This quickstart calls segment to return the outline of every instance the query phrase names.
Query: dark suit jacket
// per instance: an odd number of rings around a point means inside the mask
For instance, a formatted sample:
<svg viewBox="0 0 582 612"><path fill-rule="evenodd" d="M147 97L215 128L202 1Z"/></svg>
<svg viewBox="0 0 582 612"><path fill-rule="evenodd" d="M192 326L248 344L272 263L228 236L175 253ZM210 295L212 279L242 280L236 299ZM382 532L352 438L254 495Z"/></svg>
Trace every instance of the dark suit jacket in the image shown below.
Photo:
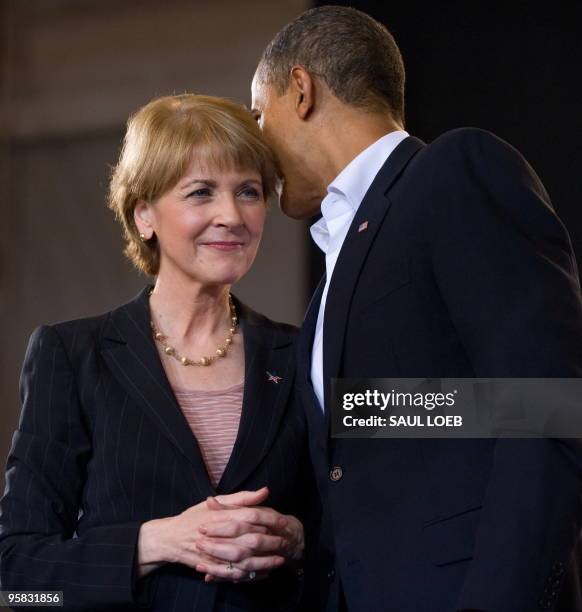
<svg viewBox="0 0 582 612"><path fill-rule="evenodd" d="M253 584L205 584L200 573L174 563L137 582L132 575L139 526L146 520L174 515L214 494L270 486L267 504L282 512L302 515L304 467L308 462L303 412L294 400L295 327L275 323L236 302L244 337L246 372L241 422L231 458L216 491L211 485L197 443L173 395L151 335L147 286L133 301L102 316L37 328L31 337L21 377L22 413L7 462L6 490L1 502L0 539L0 573L2 589L63 590L65 609L100 610L148 608L154 610L291 610L300 595L302 577L287 567L274 572L270 579ZM267 371L282 377L278 383L268 381Z"/></svg>
<svg viewBox="0 0 582 612"><path fill-rule="evenodd" d="M339 255L326 302L324 336L325 419L317 405L309 377L310 350L323 286L323 280L310 305L300 337L298 380L308 415L311 452L326 513L320 575L329 586L329 610L335 609L340 580L350 612L376 610L404 612L450 612L464 608L496 612L529 612L539 610L582 611L579 533L582 516L582 452L579 440L531 439L334 439L329 438L330 380L335 377L369 378L582 377L582 305L578 275L570 240L536 174L517 151L485 130L459 129L445 134L428 146L412 136L404 140L387 160L362 202ZM329 470L341 466L344 476L333 482ZM357 230L367 220L367 230Z"/></svg>

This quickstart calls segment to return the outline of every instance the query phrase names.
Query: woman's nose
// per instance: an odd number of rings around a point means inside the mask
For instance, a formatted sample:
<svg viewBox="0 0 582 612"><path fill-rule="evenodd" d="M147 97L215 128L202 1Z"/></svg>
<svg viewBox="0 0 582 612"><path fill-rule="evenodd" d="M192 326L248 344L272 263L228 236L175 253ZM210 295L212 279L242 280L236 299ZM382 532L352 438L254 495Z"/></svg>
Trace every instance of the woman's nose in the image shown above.
<svg viewBox="0 0 582 612"><path fill-rule="evenodd" d="M239 205L234 195L228 195L221 198L216 218L216 223L230 228L242 226L244 223Z"/></svg>

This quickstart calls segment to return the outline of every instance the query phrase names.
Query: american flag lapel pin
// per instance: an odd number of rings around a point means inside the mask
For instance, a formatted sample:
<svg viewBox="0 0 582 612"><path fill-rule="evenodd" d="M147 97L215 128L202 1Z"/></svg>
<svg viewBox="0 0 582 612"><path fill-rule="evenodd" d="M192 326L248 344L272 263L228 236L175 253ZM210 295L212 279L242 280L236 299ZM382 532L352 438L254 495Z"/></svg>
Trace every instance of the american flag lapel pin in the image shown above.
<svg viewBox="0 0 582 612"><path fill-rule="evenodd" d="M358 233L360 233L364 231L368 228L368 222L367 220L365 221L359 225L358 229Z"/></svg>
<svg viewBox="0 0 582 612"><path fill-rule="evenodd" d="M267 382L272 382L276 384L278 384L282 379L282 377L276 375L271 373L268 371L266 371L267 377Z"/></svg>

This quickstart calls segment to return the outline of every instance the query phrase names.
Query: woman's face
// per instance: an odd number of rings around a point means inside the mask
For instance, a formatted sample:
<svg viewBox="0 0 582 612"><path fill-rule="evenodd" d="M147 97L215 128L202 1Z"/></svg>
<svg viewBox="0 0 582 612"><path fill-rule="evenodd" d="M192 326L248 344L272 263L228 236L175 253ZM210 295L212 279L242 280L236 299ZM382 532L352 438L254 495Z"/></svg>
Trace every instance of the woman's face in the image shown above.
<svg viewBox="0 0 582 612"><path fill-rule="evenodd" d="M135 208L135 218L138 229L148 237L156 235L160 251L159 276L166 275L185 277L205 285L228 285L237 281L248 271L254 260L261 239L266 213L266 209L260 173L255 170L221 170L207 166L193 158L185 174L176 184L153 203L140 202Z"/></svg>

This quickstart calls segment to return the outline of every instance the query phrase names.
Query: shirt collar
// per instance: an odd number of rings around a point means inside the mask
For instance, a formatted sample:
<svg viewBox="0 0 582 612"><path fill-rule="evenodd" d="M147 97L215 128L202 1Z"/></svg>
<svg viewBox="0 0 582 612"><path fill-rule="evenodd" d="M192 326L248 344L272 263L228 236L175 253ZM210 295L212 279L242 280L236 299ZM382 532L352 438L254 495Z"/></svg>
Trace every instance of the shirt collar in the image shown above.
<svg viewBox="0 0 582 612"><path fill-rule="evenodd" d="M365 195L379 171L389 156L402 140L410 135L404 130L398 130L389 133L380 138L355 157L337 176L327 188L328 193L335 193L343 197L347 200L354 211L358 209Z"/></svg>
<svg viewBox="0 0 582 612"><path fill-rule="evenodd" d="M322 216L318 221L311 226L310 231L312 238L316 244L323 252L327 254L332 251L338 250L342 243L337 241L344 227L346 231L356 213L346 198L338 194L331 192L324 199L321 206Z"/></svg>
<svg viewBox="0 0 582 612"><path fill-rule="evenodd" d="M372 182L389 156L402 140L409 136L407 132L400 130L387 134L376 141L357 156L343 169L327 188L327 194L322 203L321 207L322 217L310 227L312 238L319 248L326 253L330 250L331 235L334 227L338 227L342 222L343 216L353 218Z"/></svg>

